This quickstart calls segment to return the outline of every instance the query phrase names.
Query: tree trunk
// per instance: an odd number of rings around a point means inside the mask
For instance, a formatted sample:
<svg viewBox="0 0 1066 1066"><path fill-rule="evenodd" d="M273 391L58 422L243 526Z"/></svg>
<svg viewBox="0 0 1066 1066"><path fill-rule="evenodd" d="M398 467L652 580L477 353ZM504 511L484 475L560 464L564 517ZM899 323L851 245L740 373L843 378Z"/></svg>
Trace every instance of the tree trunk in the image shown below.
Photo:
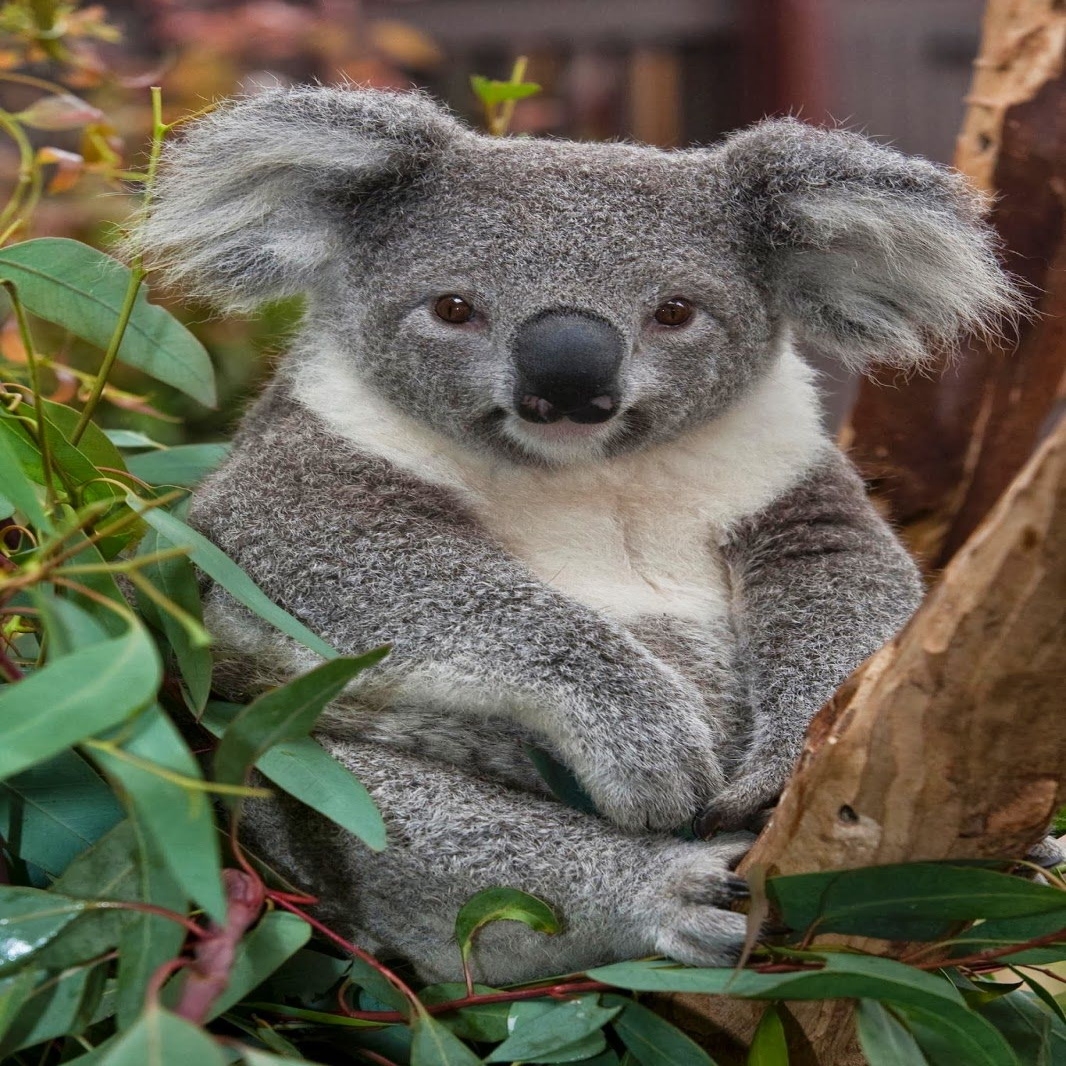
<svg viewBox="0 0 1066 1066"><path fill-rule="evenodd" d="M1061 392L1066 348L1066 83L1066 7L1057 0L990 0L967 110L957 147L956 164L979 188L998 197L992 215L1006 250L1006 265L1029 289L1037 314L1019 325L1017 340L1003 343L976 341L940 377L915 379L894 390L864 381L842 440L928 570L940 569L966 540L1027 459L1048 423Z"/></svg>
<svg viewBox="0 0 1066 1066"><path fill-rule="evenodd" d="M893 390L864 384L842 439L929 571L948 567L907 630L860 669L812 724L806 751L772 821L741 868L791 873L907 861L1020 856L1039 839L1066 796L1066 662L1061 649L1066 625L1066 420L1062 420L1034 456L1032 451L1058 419L1066 357L1066 7L1059 0L988 0L982 45L955 161L977 186L999 196L993 212L1011 270L1032 288L1036 315L1020 324L1017 348L976 342L939 379L920 378ZM763 1006L743 1001L679 995L659 998L657 1009L700 1038L723 1066L741 1065ZM792 1004L785 1020L794 1066L856 1066L865 1062L855 1042L851 1003L830 1001ZM850 940L855 946L878 951L877 943Z"/></svg>

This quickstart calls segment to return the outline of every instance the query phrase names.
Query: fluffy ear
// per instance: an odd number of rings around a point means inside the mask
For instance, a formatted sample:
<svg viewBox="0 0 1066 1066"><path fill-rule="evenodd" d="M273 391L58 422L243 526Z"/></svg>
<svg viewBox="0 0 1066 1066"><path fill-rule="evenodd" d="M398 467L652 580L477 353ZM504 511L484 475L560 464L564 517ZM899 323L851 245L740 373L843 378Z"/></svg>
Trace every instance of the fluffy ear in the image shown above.
<svg viewBox="0 0 1066 1066"><path fill-rule="evenodd" d="M334 262L345 232L342 218L379 193L415 179L450 141L469 134L463 127L423 94L347 89L303 88L272 90L227 104L191 125L183 137L167 148L149 213L132 241L171 282L192 294L229 310L246 310L263 301L305 291L319 270Z"/></svg>
<svg viewBox="0 0 1066 1066"><path fill-rule="evenodd" d="M921 364L935 351L953 348L963 334L974 331L998 331L1022 306L1016 288L997 262L995 234L982 219L986 202L957 173L924 160L906 157L856 134L815 128L790 119L763 123L731 137L720 150L733 203L756 273L764 278L779 312L816 346L856 369L874 362L903 367Z"/></svg>

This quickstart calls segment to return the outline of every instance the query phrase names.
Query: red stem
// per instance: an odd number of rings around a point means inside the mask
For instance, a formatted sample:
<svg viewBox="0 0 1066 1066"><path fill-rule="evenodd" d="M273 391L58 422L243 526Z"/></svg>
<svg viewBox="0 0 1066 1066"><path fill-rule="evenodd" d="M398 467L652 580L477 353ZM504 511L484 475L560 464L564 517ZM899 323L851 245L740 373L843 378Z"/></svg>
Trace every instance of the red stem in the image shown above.
<svg viewBox="0 0 1066 1066"><path fill-rule="evenodd" d="M403 994L416 1010L422 1009L422 1005L414 992L401 978L386 967L370 953L343 938L328 927L295 905L290 894L267 890L267 898L306 921L315 930L335 943L341 949L371 966ZM406 1020L403 1015L398 1015L398 1020Z"/></svg>
<svg viewBox="0 0 1066 1066"><path fill-rule="evenodd" d="M205 930L187 917L177 912L158 906L146 903L131 901L104 901L94 901L89 905L93 908L129 910L158 916L182 925L190 934L199 938L207 935Z"/></svg>

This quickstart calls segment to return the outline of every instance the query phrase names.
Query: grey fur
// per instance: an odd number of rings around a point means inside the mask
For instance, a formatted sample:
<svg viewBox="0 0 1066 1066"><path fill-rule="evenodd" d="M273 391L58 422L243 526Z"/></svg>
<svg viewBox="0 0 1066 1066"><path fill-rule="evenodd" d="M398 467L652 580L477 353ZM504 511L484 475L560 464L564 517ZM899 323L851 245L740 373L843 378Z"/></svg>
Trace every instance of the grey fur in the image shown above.
<svg viewBox="0 0 1066 1066"><path fill-rule="evenodd" d="M864 497L860 481L827 441L806 442L770 499L705 529L733 588L725 615L696 621L668 613L622 618L580 602L534 571L489 531L464 488L430 476L433 447L504 472L603 462L676 448L743 408L773 374L790 331L799 331L848 362L916 363L966 329L989 327L1012 306L975 198L958 176L846 134L775 121L737 135L720 147L672 153L634 146L486 138L465 130L423 96L311 89L267 93L220 109L172 148L144 238L153 260L184 288L234 309L294 291L307 294L307 314L289 360L243 424L230 459L197 493L192 519L276 600L344 653L391 641L391 657L359 679L323 720L332 750L367 782L389 825L390 847L378 857L285 798L251 809L248 831L260 846L321 897L330 916L379 950L406 955L429 977L455 975L459 959L448 939L457 908L476 889L501 882L541 894L562 911L568 931L551 941L508 926L487 931L477 958L483 978L503 982L657 950L689 962L720 963L737 951L744 922L727 911L736 840L682 844L663 834L709 805L714 819L734 828L756 818L783 786L811 715L851 669L905 622L921 591L915 567ZM515 331L545 309L573 309L609 321L624 339L621 412L601 442L570 453L526 446L507 421ZM312 659L212 588L207 613L221 653L218 683L240 698L311 665ZM384 442L353 443L335 420L359 427L358 412L308 410L308 382L328 401L356 383L428 446L426 471L392 459ZM547 797L524 749L532 740L572 767L607 821L565 809ZM460 328L434 318L431 304L444 292L466 296L478 314ZM661 301L679 294L698 308L683 329L658 328L650 316Z"/></svg>

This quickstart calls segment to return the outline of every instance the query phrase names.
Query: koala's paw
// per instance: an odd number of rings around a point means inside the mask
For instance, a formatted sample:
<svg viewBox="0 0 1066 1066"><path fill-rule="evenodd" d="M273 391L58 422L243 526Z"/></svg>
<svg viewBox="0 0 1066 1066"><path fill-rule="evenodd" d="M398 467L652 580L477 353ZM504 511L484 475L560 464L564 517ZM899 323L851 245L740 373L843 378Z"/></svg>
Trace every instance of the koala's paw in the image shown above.
<svg viewBox="0 0 1066 1066"><path fill-rule="evenodd" d="M599 812L621 828L632 831L670 831L691 823L692 819L725 784L725 775L714 752L715 739L708 729L706 736L688 733L683 743L679 737L663 742L653 742L642 748L635 747L612 759L610 751L602 751L595 756L595 765L587 774L579 774Z"/></svg>
<svg viewBox="0 0 1066 1066"><path fill-rule="evenodd" d="M729 966L736 962L742 950L746 932L746 916L727 909L732 903L747 899L750 893L747 883L731 871L755 839L750 833L723 835L712 842L680 845L673 850L673 859L667 863L663 878L656 883L658 917L654 922L655 951L682 963L701 966Z"/></svg>
<svg viewBox="0 0 1066 1066"><path fill-rule="evenodd" d="M1047 836L1040 842L1033 846L1025 856L1026 860L1047 869L1051 869L1066 862L1066 856L1058 840L1053 836Z"/></svg>
<svg viewBox="0 0 1066 1066"><path fill-rule="evenodd" d="M767 823L787 779L788 774L773 765L750 772L742 772L725 786L695 820L694 831L698 837L705 838L719 831L732 831L743 829L760 831Z"/></svg>

